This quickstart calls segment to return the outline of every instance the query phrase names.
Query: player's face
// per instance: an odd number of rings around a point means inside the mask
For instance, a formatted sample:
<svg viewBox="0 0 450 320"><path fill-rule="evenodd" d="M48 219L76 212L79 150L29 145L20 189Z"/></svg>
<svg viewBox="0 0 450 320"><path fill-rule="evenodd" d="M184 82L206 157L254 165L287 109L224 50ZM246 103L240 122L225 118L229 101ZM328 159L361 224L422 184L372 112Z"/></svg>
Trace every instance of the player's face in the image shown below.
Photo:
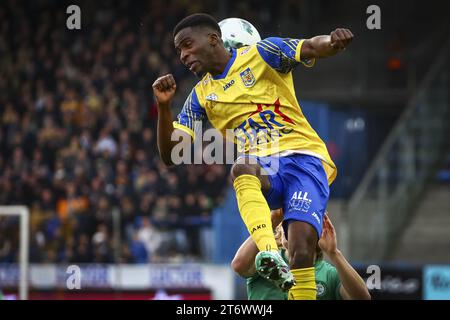
<svg viewBox="0 0 450 320"><path fill-rule="evenodd" d="M174 44L180 59L183 64L187 66L187 68L197 76L200 77L204 74L209 71L209 67L211 64L211 58L213 58L213 47L210 41L211 39L207 29L203 28L195 28L189 27L183 29L177 33L174 39Z"/></svg>

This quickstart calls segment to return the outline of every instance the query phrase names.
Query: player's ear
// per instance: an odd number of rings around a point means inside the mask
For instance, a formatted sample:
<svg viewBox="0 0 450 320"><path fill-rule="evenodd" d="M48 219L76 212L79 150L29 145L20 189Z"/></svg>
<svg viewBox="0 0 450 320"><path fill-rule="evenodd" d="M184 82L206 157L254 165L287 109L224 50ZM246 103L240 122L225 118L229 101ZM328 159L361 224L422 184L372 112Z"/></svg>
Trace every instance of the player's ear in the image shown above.
<svg viewBox="0 0 450 320"><path fill-rule="evenodd" d="M209 42L212 46L216 46L219 42L220 43L221 38L220 38L218 34L214 32L213 32L209 34Z"/></svg>

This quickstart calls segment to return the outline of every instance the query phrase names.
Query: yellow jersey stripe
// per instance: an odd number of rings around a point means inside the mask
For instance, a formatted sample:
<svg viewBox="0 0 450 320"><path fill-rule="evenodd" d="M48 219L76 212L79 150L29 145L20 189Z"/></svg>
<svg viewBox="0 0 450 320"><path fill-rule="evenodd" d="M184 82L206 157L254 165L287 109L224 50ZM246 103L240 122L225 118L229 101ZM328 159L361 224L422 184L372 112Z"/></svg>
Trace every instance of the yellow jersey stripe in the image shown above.
<svg viewBox="0 0 450 320"><path fill-rule="evenodd" d="M296 49L294 45L294 44L289 41L283 41L284 45L285 44L294 51L296 51Z"/></svg>
<svg viewBox="0 0 450 320"><path fill-rule="evenodd" d="M301 57L301 49L305 39L304 39L299 42L299 43L296 50L295 59L300 62L305 66L308 67L313 67L315 64L315 60L317 59L309 59L306 61L302 60Z"/></svg>
<svg viewBox="0 0 450 320"><path fill-rule="evenodd" d="M278 52L279 51L280 51L279 47L275 45L275 44L270 41L266 39L266 40L261 41L264 42L266 44L274 50Z"/></svg>
<svg viewBox="0 0 450 320"><path fill-rule="evenodd" d="M257 45L259 47L266 51L274 54L278 54L278 51L275 51L269 47L265 44L263 46L263 42L258 42Z"/></svg>
<svg viewBox="0 0 450 320"><path fill-rule="evenodd" d="M191 136L194 141L195 139L195 134L193 130L188 127L181 124L176 121L173 122L173 127L176 129L182 130L183 131Z"/></svg>

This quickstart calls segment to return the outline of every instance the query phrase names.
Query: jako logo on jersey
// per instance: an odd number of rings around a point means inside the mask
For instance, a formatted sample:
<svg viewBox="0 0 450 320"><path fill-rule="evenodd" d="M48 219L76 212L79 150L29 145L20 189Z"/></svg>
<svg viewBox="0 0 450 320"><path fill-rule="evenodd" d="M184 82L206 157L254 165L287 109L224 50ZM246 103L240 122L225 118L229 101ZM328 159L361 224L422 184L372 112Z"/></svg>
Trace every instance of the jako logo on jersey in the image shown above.
<svg viewBox="0 0 450 320"><path fill-rule="evenodd" d="M251 230L251 234L255 233L254 232L263 228L266 228L266 224L260 224L262 225L258 225Z"/></svg>
<svg viewBox="0 0 450 320"><path fill-rule="evenodd" d="M234 82L236 81L232 80L223 86L223 90L225 91L230 87L236 83Z"/></svg>
<svg viewBox="0 0 450 320"><path fill-rule="evenodd" d="M256 80L250 68L249 67L240 73L241 78L243 82L246 87L251 87L255 84Z"/></svg>

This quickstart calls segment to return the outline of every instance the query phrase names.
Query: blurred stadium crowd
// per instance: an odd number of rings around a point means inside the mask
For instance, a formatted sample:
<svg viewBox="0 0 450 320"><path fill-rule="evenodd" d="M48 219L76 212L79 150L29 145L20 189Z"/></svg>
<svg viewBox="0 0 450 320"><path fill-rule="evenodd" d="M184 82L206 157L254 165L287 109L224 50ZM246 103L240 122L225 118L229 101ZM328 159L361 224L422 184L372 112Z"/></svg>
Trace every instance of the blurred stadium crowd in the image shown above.
<svg viewBox="0 0 450 320"><path fill-rule="evenodd" d="M159 0L125 7L126 2L107 3L91 2L82 7L82 31L70 31L65 28L67 15L64 6L52 1L7 1L0 6L0 203L4 205L21 204L31 209L30 262L52 263L91 262L107 263L112 262L133 263L171 261L182 259L202 259L199 231L210 223L211 209L219 203L228 179L227 167L194 165L166 169L158 158L156 142L156 108L150 86L158 75L171 71L182 85L184 79L194 80L179 62L173 49L171 30L178 20L190 12L210 9L181 0L165 4ZM0 217L0 262L17 262L18 232L18 220ZM119 207L121 226L120 262L114 250L113 207Z"/></svg>

